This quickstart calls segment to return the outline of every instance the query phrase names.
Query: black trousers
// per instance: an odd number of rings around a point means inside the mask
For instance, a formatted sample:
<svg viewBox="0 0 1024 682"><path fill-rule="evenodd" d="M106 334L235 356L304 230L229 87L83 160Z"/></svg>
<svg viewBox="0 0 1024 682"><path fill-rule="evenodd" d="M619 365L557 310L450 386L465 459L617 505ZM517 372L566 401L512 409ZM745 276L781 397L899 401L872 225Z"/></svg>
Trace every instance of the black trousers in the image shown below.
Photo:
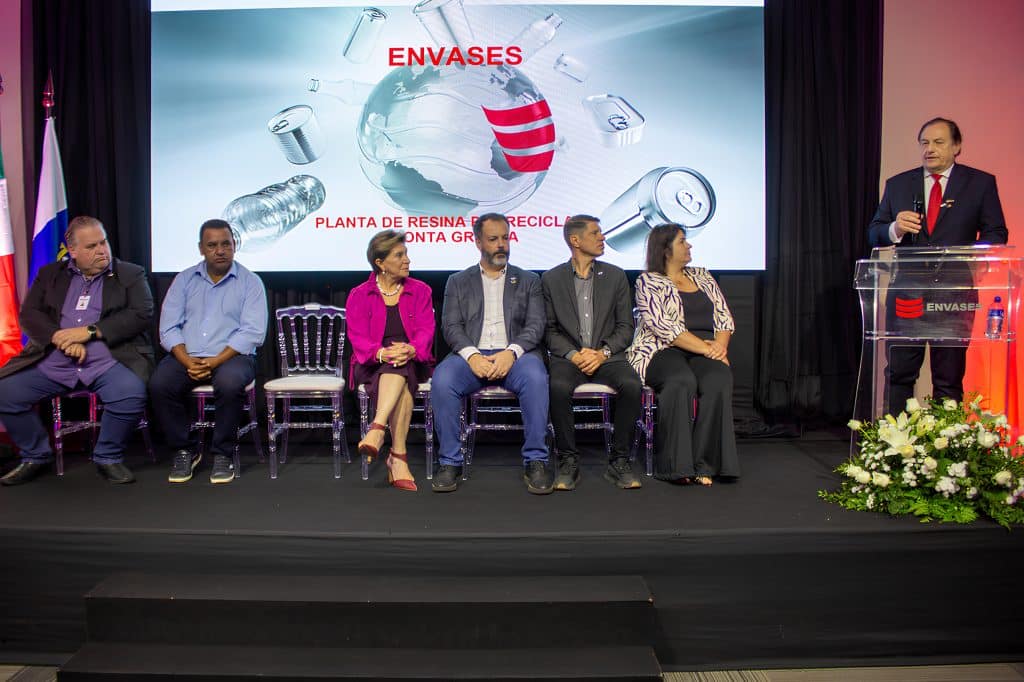
<svg viewBox="0 0 1024 682"><path fill-rule="evenodd" d="M655 437L655 476L661 479L672 480L696 476L739 476L740 471L733 424L732 399L733 378L731 368L723 362L685 351L675 346L657 352L652 358L646 371L647 383L656 392L658 413Z"/></svg>
<svg viewBox="0 0 1024 682"><path fill-rule="evenodd" d="M913 396L914 386L919 376L924 357L925 348L922 344L918 346L898 346L891 348L885 373L888 386L888 397L887 412L894 414L905 409L906 401ZM937 399L951 398L959 402L963 399L963 380L966 369L966 347L948 347L931 345L930 364L932 377L933 397Z"/></svg>
<svg viewBox="0 0 1024 682"><path fill-rule="evenodd" d="M193 388L202 383L188 377L185 367L171 355L167 355L159 363L149 382L149 389L155 407L154 413L165 435L169 447L175 451L190 447L191 403L195 401L190 394ZM215 455L233 456L237 432L242 417L246 385L255 378L255 359L250 356L234 356L213 371L211 381L214 390L215 422L212 438L211 453Z"/></svg>
<svg viewBox="0 0 1024 682"><path fill-rule="evenodd" d="M552 356L549 369L550 417L554 431L556 448L560 456L578 455L575 436L574 417L572 410L572 394L577 387L585 383L601 383L615 389L618 394L614 403L612 458L628 456L635 430L635 425L641 411L642 382L633 367L625 360L609 360L603 363L592 376L585 375L570 360Z"/></svg>
<svg viewBox="0 0 1024 682"><path fill-rule="evenodd" d="M891 332L913 338L970 338L976 313L972 310L958 310L950 306L943 310L941 304L970 307L977 304L978 297L971 268L962 263L945 263L938 260L932 262L901 263L892 281L902 283L925 281L941 284L941 288L920 289L891 283L887 296L886 325ZM923 363L924 343L890 347L885 373L887 406L885 412L895 414L905 409L906 401L911 397ZM961 402L963 395L963 379L966 368L966 347L932 343L930 361L932 377L932 396L938 399L951 398ZM917 315L900 317L898 299L916 302L921 308ZM930 310L928 304L940 304Z"/></svg>

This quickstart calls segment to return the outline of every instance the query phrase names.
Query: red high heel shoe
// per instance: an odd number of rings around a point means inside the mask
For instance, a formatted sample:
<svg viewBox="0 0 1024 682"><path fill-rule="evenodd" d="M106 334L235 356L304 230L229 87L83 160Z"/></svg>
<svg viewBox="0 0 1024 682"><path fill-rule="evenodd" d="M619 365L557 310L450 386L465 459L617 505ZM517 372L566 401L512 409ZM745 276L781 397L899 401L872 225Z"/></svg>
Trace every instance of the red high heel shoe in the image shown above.
<svg viewBox="0 0 1024 682"><path fill-rule="evenodd" d="M378 455L379 449L365 442L365 438L358 443L357 448L359 455L366 457L368 462L372 462L374 458ZM386 425L380 424L375 422L371 422L366 435L375 430L386 431Z"/></svg>
<svg viewBox="0 0 1024 682"><path fill-rule="evenodd" d="M386 465L388 468L388 484L400 490L414 491L418 490L416 483L413 479L395 479L392 472L392 465L393 459L408 463L407 453L400 453L392 451L389 455L386 461Z"/></svg>

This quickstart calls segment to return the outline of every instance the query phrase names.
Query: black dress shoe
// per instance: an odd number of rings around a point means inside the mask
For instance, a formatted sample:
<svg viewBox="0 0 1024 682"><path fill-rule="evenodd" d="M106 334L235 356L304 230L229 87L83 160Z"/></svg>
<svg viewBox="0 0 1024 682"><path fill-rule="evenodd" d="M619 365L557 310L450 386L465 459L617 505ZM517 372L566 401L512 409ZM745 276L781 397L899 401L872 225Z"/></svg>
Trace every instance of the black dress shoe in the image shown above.
<svg viewBox="0 0 1024 682"><path fill-rule="evenodd" d="M431 481L433 492L452 492L457 490L458 484L462 471L462 467L451 465L441 465Z"/></svg>
<svg viewBox="0 0 1024 682"><path fill-rule="evenodd" d="M542 495L550 494L553 490L553 475L544 462L538 461L531 461L526 464L523 478L529 492L533 494Z"/></svg>
<svg viewBox="0 0 1024 682"><path fill-rule="evenodd" d="M7 486L13 486L23 484L29 482L38 476L45 470L50 467L50 463L44 463L24 461L0 479L0 484Z"/></svg>
<svg viewBox="0 0 1024 682"><path fill-rule="evenodd" d="M117 463L105 464L97 463L96 466L99 473L102 476L109 482L115 484L126 484L135 482L135 478L131 471L122 463Z"/></svg>

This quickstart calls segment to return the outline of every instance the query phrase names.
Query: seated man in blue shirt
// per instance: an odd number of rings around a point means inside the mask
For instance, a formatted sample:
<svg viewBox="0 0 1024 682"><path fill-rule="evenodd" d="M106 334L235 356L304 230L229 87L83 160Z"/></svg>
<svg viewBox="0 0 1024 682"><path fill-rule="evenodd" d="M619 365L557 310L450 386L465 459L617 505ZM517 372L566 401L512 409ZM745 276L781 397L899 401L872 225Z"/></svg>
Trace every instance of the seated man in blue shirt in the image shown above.
<svg viewBox="0 0 1024 682"><path fill-rule="evenodd" d="M81 215L71 221L64 236L70 259L48 264L39 271L21 308L20 323L29 340L23 351L0 368L0 420L21 452L21 463L0 480L0 485L11 486L28 482L50 467L53 457L48 435L34 409L36 402L84 388L97 394L104 407L93 457L100 475L111 483L124 484L136 480L123 462L126 443L142 417L146 398L145 382L153 366L153 353L148 331L153 316L153 300L143 267L112 258L104 227L98 219Z"/></svg>
<svg viewBox="0 0 1024 682"><path fill-rule="evenodd" d="M268 318L265 288L260 278L234 260L235 245L232 230L226 221L212 218L200 227L199 249L204 261L176 275L163 301L159 329L160 343L169 353L158 365L149 384L156 414L171 448L175 451L173 465L168 480L173 483L187 483L199 461L199 456L189 445L191 390L199 384L212 383L216 416L211 449L214 459L210 480L214 483L230 483L234 478L233 455L244 404L245 388L255 377L255 352L265 338Z"/></svg>

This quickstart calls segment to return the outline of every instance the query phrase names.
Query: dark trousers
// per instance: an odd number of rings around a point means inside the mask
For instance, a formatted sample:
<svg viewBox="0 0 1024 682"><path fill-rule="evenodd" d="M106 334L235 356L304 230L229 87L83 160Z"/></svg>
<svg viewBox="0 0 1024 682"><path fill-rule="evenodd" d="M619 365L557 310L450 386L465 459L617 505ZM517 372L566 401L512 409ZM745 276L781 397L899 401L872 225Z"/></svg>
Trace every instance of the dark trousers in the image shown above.
<svg viewBox="0 0 1024 682"><path fill-rule="evenodd" d="M651 360L646 371L647 384L656 391L658 412L655 439L655 473L658 478L670 480L696 476L738 476L740 472L733 425L732 400L733 379L730 367L723 362L688 352L676 347L669 347L657 352ZM697 406L694 419L694 398Z"/></svg>
<svg viewBox="0 0 1024 682"><path fill-rule="evenodd" d="M37 402L70 392L69 388L46 377L37 367L33 366L15 373L0 380L0 418L15 445L20 449L22 460L26 462L46 463L54 459L48 435L33 407ZM142 379L124 365L118 363L86 387L80 381L77 388L84 388L97 394L104 407L97 441L93 451L93 460L100 465L123 462L125 444L141 418L146 404L146 388Z"/></svg>
<svg viewBox="0 0 1024 682"><path fill-rule="evenodd" d="M169 354L159 363L150 380L149 388L154 404L154 413L164 433L169 447L174 450L181 450L190 447L191 405L194 401L190 390L207 381L195 381L189 377L184 366ZM232 358L213 370L211 381L214 395L215 421L212 438L211 454L232 456L243 411L246 385L255 378L255 361L253 357L240 355Z"/></svg>
<svg viewBox="0 0 1024 682"><path fill-rule="evenodd" d="M569 360L552 356L550 363L550 418L554 431L556 448L560 456L579 455L576 445L572 395L575 389L582 384L590 382L604 384L616 390L617 396L614 406L614 431L612 445L612 457L628 457L637 419L640 415L642 384L638 375L631 365L624 360L609 360L602 364L592 376L587 376Z"/></svg>
<svg viewBox="0 0 1024 682"><path fill-rule="evenodd" d="M891 348L885 373L888 386L888 402L886 412L894 414L905 409L906 401L913 396L914 386L919 376L924 357L925 347L921 346L897 346ZM931 346L930 365L932 377L933 397L937 399L951 398L959 402L963 399L963 379L966 369L966 347L936 346Z"/></svg>

